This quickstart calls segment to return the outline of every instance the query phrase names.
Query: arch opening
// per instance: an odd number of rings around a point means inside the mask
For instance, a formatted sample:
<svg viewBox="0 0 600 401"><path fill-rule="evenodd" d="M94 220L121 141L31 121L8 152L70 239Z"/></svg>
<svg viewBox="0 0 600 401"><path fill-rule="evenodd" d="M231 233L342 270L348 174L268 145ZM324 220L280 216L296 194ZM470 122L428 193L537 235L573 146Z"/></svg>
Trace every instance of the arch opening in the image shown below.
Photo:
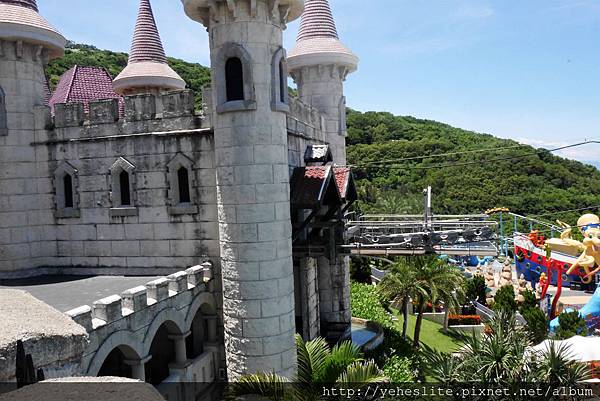
<svg viewBox="0 0 600 401"><path fill-rule="evenodd" d="M126 363L126 361L139 359L139 357L135 351L126 345L122 345L113 349L106 357L97 375L98 377L109 376L117 377L134 378L133 373L132 366Z"/></svg>
<svg viewBox="0 0 600 401"><path fill-rule="evenodd" d="M131 206L130 182L129 173L123 169L119 175L120 198L120 202L121 206Z"/></svg>
<svg viewBox="0 0 600 401"><path fill-rule="evenodd" d="M237 57L232 57L227 60L225 66L226 94L227 101L235 101L244 100L244 74L242 61Z"/></svg>
<svg viewBox="0 0 600 401"><path fill-rule="evenodd" d="M73 187L73 180L70 174L66 173L63 177L64 204L65 209L66 208L73 208L74 206Z"/></svg>
<svg viewBox="0 0 600 401"><path fill-rule="evenodd" d="M170 335L181 334L175 323L168 321L161 325L155 334L151 344L149 354L152 358L145 364L146 382L155 385L159 384L170 376L169 364L176 361L175 341L170 338Z"/></svg>
<svg viewBox="0 0 600 401"><path fill-rule="evenodd" d="M179 193L179 203L191 203L190 187L189 182L189 172L187 168L181 166L177 172L178 185Z"/></svg>

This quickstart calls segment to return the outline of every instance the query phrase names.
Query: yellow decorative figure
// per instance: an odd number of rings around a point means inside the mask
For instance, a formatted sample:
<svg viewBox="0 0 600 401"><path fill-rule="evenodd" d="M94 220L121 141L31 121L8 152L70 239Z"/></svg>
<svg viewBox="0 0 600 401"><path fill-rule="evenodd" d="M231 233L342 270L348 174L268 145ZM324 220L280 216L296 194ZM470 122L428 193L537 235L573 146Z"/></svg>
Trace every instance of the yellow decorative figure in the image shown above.
<svg viewBox="0 0 600 401"><path fill-rule="evenodd" d="M577 269L582 268L585 273L582 278L582 282L587 284L591 282L593 275L600 271L600 218L594 214L585 214L579 218L577 225L584 238L582 242L575 240L571 238L572 228L568 225L559 221L557 222L565 229L561 235L560 239L552 239L547 241L547 244L552 250L567 253L574 255L579 255L578 260L568 269L567 274L571 274Z"/></svg>

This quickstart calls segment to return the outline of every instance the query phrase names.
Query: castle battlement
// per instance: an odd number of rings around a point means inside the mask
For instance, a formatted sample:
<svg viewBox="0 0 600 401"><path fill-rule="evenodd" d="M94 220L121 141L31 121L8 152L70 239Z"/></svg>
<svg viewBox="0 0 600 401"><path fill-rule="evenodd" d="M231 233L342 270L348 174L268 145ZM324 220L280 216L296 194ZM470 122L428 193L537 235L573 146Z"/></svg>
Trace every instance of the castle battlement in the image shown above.
<svg viewBox="0 0 600 401"><path fill-rule="evenodd" d="M307 137L320 142L326 142L325 131L325 118L321 112L314 107L301 101L300 99L293 97L289 97L290 113L288 116L287 121L288 132L294 134Z"/></svg>
<svg viewBox="0 0 600 401"><path fill-rule="evenodd" d="M195 289L202 288L207 291L206 285L213 279L213 267L211 262L206 262L201 265L195 266L149 282L144 286L140 286L126 290L120 295L115 294L93 302L92 306L85 305L66 312L74 321L84 327L88 333L126 318L130 319L135 318L135 314L139 312L144 313L148 307L162 302Z"/></svg>
<svg viewBox="0 0 600 401"><path fill-rule="evenodd" d="M83 103L59 103L54 106L54 116L49 119L54 129L54 134L51 138L57 140L63 140L120 135L130 135L155 132L179 131L206 128L211 128L210 117L210 102L204 105L203 109L197 112L194 107L194 93L188 90L163 93L159 95L151 94L143 94L126 96L122 99L111 99L92 101L88 104L88 111ZM211 99L210 89L205 89L203 93L203 99Z"/></svg>

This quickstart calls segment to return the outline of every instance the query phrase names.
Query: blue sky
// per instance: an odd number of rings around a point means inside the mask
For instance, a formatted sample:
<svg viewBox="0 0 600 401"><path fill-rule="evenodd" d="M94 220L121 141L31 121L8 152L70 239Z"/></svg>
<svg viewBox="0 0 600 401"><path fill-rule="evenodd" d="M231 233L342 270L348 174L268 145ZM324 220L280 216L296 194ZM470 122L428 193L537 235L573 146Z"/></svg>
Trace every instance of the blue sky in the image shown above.
<svg viewBox="0 0 600 401"><path fill-rule="evenodd" d="M458 127L515 139L538 146L554 147L588 138L600 139L600 0L529 0L523 1L457 0L331 0L341 40L361 58L359 71L349 77L346 86L349 106L362 111L375 110L442 121ZM43 15L71 40L113 50L128 51L137 10L137 0L37 0ZM208 37L204 28L186 17L178 0L152 0L155 14L167 54L187 60L208 64ZM563 152L563 156L600 163L600 145L589 145ZM285 33L286 47L293 47L298 22L293 22Z"/></svg>

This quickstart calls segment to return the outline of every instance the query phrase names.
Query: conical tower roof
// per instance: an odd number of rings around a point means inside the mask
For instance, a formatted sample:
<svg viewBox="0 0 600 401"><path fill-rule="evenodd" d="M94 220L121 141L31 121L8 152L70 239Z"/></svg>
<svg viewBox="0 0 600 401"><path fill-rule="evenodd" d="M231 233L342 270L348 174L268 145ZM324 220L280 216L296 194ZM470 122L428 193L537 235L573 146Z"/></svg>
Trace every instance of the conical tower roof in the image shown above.
<svg viewBox="0 0 600 401"><path fill-rule="evenodd" d="M66 44L66 39L51 25L39 14L37 4L35 0L0 0L0 39L9 40L21 40L25 42L42 45L49 51L49 56L51 59L61 57L64 53L64 48Z"/></svg>
<svg viewBox="0 0 600 401"><path fill-rule="evenodd" d="M328 0L305 0L305 10L301 18L301 24L298 34L295 48L289 53L288 62L290 70L312 65L329 64L338 64L346 67L351 71L357 70L358 58L340 41L330 5Z"/></svg>
<svg viewBox="0 0 600 401"><path fill-rule="evenodd" d="M164 49L156 24L151 5L149 0L140 0L140 4L127 67L121 73L113 82L114 89L119 93L141 91L149 89L168 90L185 89L185 82L168 64Z"/></svg>

